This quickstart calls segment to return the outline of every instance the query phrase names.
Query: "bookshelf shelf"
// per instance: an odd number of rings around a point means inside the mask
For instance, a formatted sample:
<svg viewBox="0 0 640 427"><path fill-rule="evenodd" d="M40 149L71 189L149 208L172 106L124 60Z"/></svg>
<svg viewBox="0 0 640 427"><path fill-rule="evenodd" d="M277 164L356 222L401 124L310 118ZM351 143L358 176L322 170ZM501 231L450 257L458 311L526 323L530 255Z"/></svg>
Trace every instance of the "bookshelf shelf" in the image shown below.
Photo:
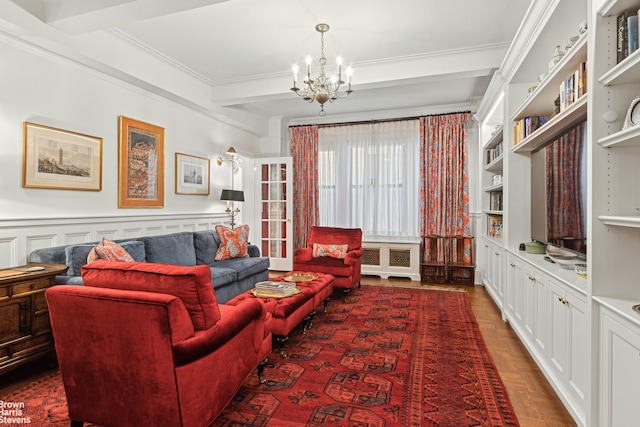
<svg viewBox="0 0 640 427"><path fill-rule="evenodd" d="M603 224L611 226L615 226L636 228L640 228L640 216L618 216L602 215L597 217Z"/></svg>
<svg viewBox="0 0 640 427"><path fill-rule="evenodd" d="M605 86L611 86L629 84L638 82L640 73L640 50L637 50L607 72L601 76L598 80L599 83Z"/></svg>
<svg viewBox="0 0 640 427"><path fill-rule="evenodd" d="M554 111L554 106L553 102L557 97L560 84L570 76L580 65L580 63L586 61L587 55L587 33L583 33L580 37L563 58L514 113L511 120L516 121L526 116L541 115L552 115Z"/></svg>
<svg viewBox="0 0 640 427"><path fill-rule="evenodd" d="M638 6L638 0L606 0L601 6L598 10L598 14L603 17L615 16L628 9L631 9Z"/></svg>
<svg viewBox="0 0 640 427"><path fill-rule="evenodd" d="M493 148L495 147L503 141L503 127L501 126L495 130L494 133L486 143L485 142L484 148L487 149Z"/></svg>
<svg viewBox="0 0 640 427"><path fill-rule="evenodd" d="M640 126L636 126L620 131L599 139L598 144L604 148L620 147L627 146L636 146L640 145Z"/></svg>
<svg viewBox="0 0 640 427"><path fill-rule="evenodd" d="M486 165L484 169L487 171L492 172L501 172L503 168L503 155L500 155L490 163Z"/></svg>
<svg viewBox="0 0 640 427"><path fill-rule="evenodd" d="M489 210L485 212L485 213L489 215L503 215L503 211L501 210Z"/></svg>
<svg viewBox="0 0 640 427"><path fill-rule="evenodd" d="M500 184L492 185L484 188L484 191L487 192L491 192L502 191L503 189L503 185L501 182Z"/></svg>
<svg viewBox="0 0 640 427"><path fill-rule="evenodd" d="M585 119L587 115L587 94L585 94L565 110L555 116L529 136L513 147L511 151L520 153L533 151L551 141L572 126Z"/></svg>

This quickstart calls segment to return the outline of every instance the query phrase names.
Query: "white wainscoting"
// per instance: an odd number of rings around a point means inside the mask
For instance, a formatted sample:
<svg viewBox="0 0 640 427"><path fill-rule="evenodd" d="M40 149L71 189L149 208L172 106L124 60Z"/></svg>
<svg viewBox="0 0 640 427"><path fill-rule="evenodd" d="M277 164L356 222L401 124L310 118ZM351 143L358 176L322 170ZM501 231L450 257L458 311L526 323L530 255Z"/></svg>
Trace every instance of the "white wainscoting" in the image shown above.
<svg viewBox="0 0 640 427"><path fill-rule="evenodd" d="M223 213L209 213L205 214L177 214L155 215L70 218L9 220L0 220L0 268L7 268L26 264L30 253L34 250L42 248L77 243L84 243L98 241L102 238L115 239L128 238L166 234L184 231L197 231L211 229L220 224L228 225L228 216Z"/></svg>
<svg viewBox="0 0 640 427"><path fill-rule="evenodd" d="M414 281L420 281L420 239L414 240L397 240L383 241L363 240L362 245L364 249L361 272L364 275L374 275L382 278L397 277L407 277Z"/></svg>

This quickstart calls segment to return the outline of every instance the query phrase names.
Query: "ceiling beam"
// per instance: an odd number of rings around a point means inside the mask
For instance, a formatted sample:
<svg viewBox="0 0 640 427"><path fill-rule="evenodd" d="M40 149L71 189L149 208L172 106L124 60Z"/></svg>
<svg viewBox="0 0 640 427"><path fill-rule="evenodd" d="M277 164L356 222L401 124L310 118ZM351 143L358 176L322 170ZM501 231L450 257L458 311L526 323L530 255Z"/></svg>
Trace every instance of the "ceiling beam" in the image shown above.
<svg viewBox="0 0 640 427"><path fill-rule="evenodd" d="M70 35L77 35L118 26L129 23L167 15L225 2L230 0L102 0L98 1L76 0L14 0L12 1L47 24Z"/></svg>

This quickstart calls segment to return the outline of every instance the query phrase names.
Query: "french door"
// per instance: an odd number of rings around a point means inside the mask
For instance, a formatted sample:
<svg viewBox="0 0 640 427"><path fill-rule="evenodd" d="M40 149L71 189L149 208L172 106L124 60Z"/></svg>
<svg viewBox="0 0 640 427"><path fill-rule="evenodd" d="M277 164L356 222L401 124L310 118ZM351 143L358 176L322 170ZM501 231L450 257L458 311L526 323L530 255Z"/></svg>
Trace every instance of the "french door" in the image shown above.
<svg viewBox="0 0 640 427"><path fill-rule="evenodd" d="M256 159L257 174L256 185L256 194L259 198L260 228L260 243L261 255L270 258L270 269L278 271L291 271L293 261L293 241L292 236L293 232L292 211L292 157L282 157L280 158L272 158Z"/></svg>

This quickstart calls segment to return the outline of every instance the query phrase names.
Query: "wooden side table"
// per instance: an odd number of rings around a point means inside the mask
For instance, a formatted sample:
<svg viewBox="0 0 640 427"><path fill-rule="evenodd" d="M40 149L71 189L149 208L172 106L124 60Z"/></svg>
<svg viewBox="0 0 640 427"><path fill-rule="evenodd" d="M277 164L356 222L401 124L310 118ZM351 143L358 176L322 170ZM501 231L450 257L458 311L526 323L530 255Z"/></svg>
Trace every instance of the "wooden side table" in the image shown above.
<svg viewBox="0 0 640 427"><path fill-rule="evenodd" d="M46 289L55 284L55 275L65 273L69 266L59 264L51 264L31 263L27 265L5 269L0 269L0 375L28 362L53 353L54 345L50 324L48 308L44 293Z"/></svg>

